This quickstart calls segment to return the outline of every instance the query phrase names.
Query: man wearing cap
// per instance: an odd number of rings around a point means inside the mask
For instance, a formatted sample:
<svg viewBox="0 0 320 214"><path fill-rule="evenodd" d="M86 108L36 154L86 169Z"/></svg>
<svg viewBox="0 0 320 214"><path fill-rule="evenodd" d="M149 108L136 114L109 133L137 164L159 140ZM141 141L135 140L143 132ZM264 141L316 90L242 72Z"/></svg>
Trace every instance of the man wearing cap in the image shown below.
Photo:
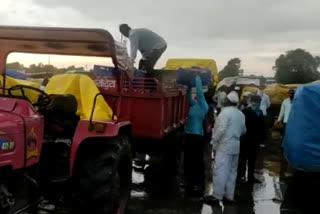
<svg viewBox="0 0 320 214"><path fill-rule="evenodd" d="M119 28L121 34L130 39L130 52L131 52L130 56L133 61L136 59L138 49L142 53L142 58L139 63L139 69L146 71L148 76L154 76L154 71L153 69L158 60L166 49L167 45L166 41L160 36L152 31L144 28L132 29L129 25L125 24L121 24Z"/></svg>
<svg viewBox="0 0 320 214"><path fill-rule="evenodd" d="M227 96L224 107L219 115L216 120L212 136L211 144L213 145L213 149L215 152L215 160L213 170L213 191L212 196L206 197L204 201L209 204L211 204L223 200L230 202L234 201L234 196L237 174L238 163L240 148L240 139L241 135L245 134L246 130L245 121L245 117L241 111L237 108L239 100L238 94L234 91L231 91Z"/></svg>
<svg viewBox="0 0 320 214"><path fill-rule="evenodd" d="M294 90L290 90L289 93L289 98L285 99L282 104L281 107L280 113L278 118L278 122L282 122L283 124L283 137L284 137L286 125L289 117L293 100L294 96Z"/></svg>

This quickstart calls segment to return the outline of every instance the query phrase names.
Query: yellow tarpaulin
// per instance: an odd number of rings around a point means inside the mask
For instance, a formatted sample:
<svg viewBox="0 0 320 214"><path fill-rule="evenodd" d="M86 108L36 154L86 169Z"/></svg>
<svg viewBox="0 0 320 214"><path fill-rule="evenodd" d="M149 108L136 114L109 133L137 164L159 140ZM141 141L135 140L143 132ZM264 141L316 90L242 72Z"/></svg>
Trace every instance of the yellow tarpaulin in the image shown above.
<svg viewBox="0 0 320 214"><path fill-rule="evenodd" d="M270 98L271 104L282 104L283 100L287 98L289 96L288 94L289 90L293 90L300 86L299 84L292 84L288 85L278 84L273 84L266 87L265 92ZM247 86L243 88L242 93L242 94L246 92L253 92L255 95L258 89L257 87Z"/></svg>
<svg viewBox="0 0 320 214"><path fill-rule="evenodd" d="M271 104L282 104L283 100L287 98L288 98L289 95L288 94L289 90L294 90L300 86L305 84L285 84L287 85L281 84L271 84L273 85L268 85L265 90L266 94L268 94L270 98ZM249 86L247 86L243 88L242 93L249 92L256 93L258 89L256 88L258 87ZM320 80L318 80L307 84L315 83L316 82L320 82Z"/></svg>
<svg viewBox="0 0 320 214"><path fill-rule="evenodd" d="M214 86L216 86L218 83L218 73L216 63L213 59L185 59L181 58L183 59L169 59L166 64L165 69L166 70L176 70L180 68L190 68L194 66L200 67L202 68L209 69L212 73L212 81Z"/></svg>
<svg viewBox="0 0 320 214"><path fill-rule="evenodd" d="M7 76L6 77L6 86L5 84L6 89L8 89L14 86L19 85L24 85L29 86L40 89L40 85L39 83L23 80L17 79ZM39 94L38 92L33 91L29 89L25 89L24 91L27 98L33 103L37 101ZM19 90L14 90L16 91L12 91L14 96L15 95L18 96L22 96L22 92ZM3 76L0 76L0 81L2 87L3 85ZM0 90L1 95L2 94L2 90ZM8 94L7 92L6 90L6 94Z"/></svg>
<svg viewBox="0 0 320 214"><path fill-rule="evenodd" d="M70 94L74 95L78 103L78 107L77 114L83 119L89 119L92 111L94 99L96 95L100 92L95 83L91 78L85 75L81 74L63 74L57 75L52 77L46 87L45 92L48 94ZM112 120L112 110L102 96L98 96L96 104L93 119L98 120Z"/></svg>

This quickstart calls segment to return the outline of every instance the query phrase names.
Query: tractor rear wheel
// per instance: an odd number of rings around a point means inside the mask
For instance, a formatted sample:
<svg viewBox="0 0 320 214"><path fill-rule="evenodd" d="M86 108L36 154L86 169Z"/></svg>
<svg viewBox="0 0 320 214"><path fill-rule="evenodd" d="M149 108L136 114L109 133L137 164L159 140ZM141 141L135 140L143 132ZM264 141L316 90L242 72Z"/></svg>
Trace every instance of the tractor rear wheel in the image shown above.
<svg viewBox="0 0 320 214"><path fill-rule="evenodd" d="M130 196L131 183L132 179L132 165L130 144L126 135L121 135L112 139L108 142L93 140L93 142L86 142L86 146L80 150L80 156L78 156L74 172L74 188L82 213L89 213L100 214L104 213L111 214L115 213L119 214L125 212L127 202Z"/></svg>

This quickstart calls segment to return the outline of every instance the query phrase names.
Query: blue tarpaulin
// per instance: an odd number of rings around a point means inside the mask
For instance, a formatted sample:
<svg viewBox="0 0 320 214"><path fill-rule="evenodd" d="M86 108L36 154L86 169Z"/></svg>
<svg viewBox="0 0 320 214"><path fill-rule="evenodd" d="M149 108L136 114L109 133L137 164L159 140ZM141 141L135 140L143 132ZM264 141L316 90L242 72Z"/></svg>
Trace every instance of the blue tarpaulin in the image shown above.
<svg viewBox="0 0 320 214"><path fill-rule="evenodd" d="M292 167L300 170L309 171L320 171L320 82L299 87L296 92L286 129L284 141L284 151L287 159Z"/></svg>
<svg viewBox="0 0 320 214"><path fill-rule="evenodd" d="M22 73L17 70L13 69L6 69L6 75L10 77L12 77L16 79L19 79L26 80L28 76L27 75Z"/></svg>
<svg viewBox="0 0 320 214"><path fill-rule="evenodd" d="M182 68L178 69L177 74L176 83L182 85L186 85L190 87L195 87L195 78L197 74L198 71L200 76L200 77L204 86L208 86L211 85L211 71L207 69L198 67L193 67L189 68Z"/></svg>
<svg viewBox="0 0 320 214"><path fill-rule="evenodd" d="M107 66L95 65L94 64L93 73L91 73L95 76L116 76L116 71L114 67ZM136 69L135 71L134 69L134 77L145 77L146 73Z"/></svg>
<svg viewBox="0 0 320 214"><path fill-rule="evenodd" d="M114 67L107 66L95 65L94 64L93 73L91 73L95 76L114 76L116 75L116 71Z"/></svg>

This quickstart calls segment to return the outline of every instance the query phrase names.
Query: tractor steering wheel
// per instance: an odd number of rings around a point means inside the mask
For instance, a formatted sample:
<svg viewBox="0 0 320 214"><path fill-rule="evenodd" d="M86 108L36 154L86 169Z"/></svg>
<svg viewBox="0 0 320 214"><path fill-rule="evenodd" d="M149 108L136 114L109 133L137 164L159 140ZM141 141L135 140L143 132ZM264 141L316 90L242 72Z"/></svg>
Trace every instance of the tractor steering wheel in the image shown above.
<svg viewBox="0 0 320 214"><path fill-rule="evenodd" d="M23 85L17 85L10 87L8 90L8 94L12 97L21 97L24 99L28 100L33 106L42 107L49 105L51 103L51 99L50 96L43 91L37 88L29 86ZM32 102L26 95L24 89L32 90L35 91L40 94L40 95L37 101L36 102ZM20 91L22 95L15 95L14 91Z"/></svg>

